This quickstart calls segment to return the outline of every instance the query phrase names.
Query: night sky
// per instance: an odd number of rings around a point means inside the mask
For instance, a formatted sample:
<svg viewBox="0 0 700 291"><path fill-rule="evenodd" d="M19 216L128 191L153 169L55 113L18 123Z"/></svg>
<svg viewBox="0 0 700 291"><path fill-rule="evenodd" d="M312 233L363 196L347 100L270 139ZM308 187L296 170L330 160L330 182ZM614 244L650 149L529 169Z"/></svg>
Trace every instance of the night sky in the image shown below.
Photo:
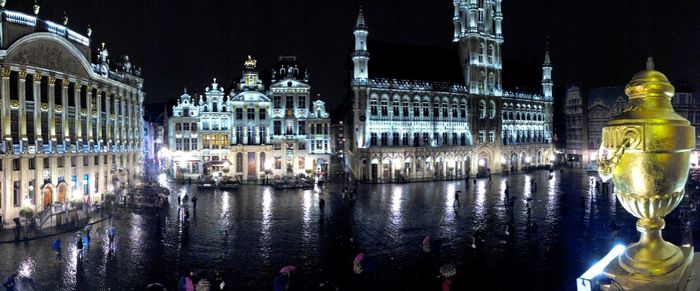
<svg viewBox="0 0 700 291"><path fill-rule="evenodd" d="M43 0L40 16L58 22L65 10L70 18L69 27L83 33L89 22L93 28L93 50L97 49L99 42L106 41L113 58L128 53L133 64L142 68L145 81L146 103L156 103L179 97L184 87L201 93L215 76L227 88L239 78L244 57L249 54L258 59L262 74L267 74L280 55L294 55L309 67L314 97L318 93L333 108L348 96L347 67L353 43L352 31L360 2L355 0L193 0L189 1L143 0ZM654 55L657 69L665 73L677 87L700 91L700 26L698 1L642 1L620 0L521 1L504 0L504 58L539 68L543 57L545 38L549 35L555 83L561 95L564 84L576 83L592 86L623 85L627 83L632 75L644 67L646 56ZM371 40L452 49L452 1L403 0L372 0L363 2ZM30 13L32 1L8 0L7 8ZM415 58L430 58L430 55L416 55ZM519 84L503 84L511 88Z"/></svg>

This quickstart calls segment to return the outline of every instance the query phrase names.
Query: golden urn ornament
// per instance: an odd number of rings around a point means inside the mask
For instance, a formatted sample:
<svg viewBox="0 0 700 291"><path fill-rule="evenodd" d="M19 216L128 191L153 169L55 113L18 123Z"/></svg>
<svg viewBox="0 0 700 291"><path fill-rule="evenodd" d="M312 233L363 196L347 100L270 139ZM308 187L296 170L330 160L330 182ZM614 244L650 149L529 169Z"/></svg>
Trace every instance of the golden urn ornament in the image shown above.
<svg viewBox="0 0 700 291"><path fill-rule="evenodd" d="M617 198L627 211L638 218L636 226L641 235L640 240L628 246L623 254L619 255L619 265L626 271L632 274L648 277L663 275L673 271L684 264L685 258L680 248L663 240L661 232L665 225L664 217L674 209L682 200L689 171L690 152L695 146L695 131L688 121L674 111L670 101L674 94L674 88L663 74L653 69L653 63L650 58L647 64L647 69L636 74L625 88L625 92L629 99L628 104L622 113L607 124L602 133L602 142L600 149L599 174L605 182L612 177Z"/></svg>

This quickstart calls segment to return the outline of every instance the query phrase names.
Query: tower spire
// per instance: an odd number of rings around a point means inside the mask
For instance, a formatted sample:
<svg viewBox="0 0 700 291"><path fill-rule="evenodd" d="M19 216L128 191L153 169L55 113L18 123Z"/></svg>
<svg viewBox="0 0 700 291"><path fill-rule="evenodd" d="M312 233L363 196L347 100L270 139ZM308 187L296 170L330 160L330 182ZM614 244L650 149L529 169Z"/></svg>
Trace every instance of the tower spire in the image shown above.
<svg viewBox="0 0 700 291"><path fill-rule="evenodd" d="M355 30L367 30L367 28L364 17L363 12L362 6L360 6L359 9L358 15L355 27Z"/></svg>
<svg viewBox="0 0 700 291"><path fill-rule="evenodd" d="M553 96L553 91L552 70L553 70L549 53L549 43L547 42L545 46L546 47L544 60L542 67L542 93L546 101L547 100L552 100Z"/></svg>
<svg viewBox="0 0 700 291"><path fill-rule="evenodd" d="M354 64L353 82L357 84L365 84L368 80L368 71L369 53L367 49L367 37L369 33L364 17L362 7L359 8L358 16L354 30L355 42L355 49L352 55L352 59Z"/></svg>

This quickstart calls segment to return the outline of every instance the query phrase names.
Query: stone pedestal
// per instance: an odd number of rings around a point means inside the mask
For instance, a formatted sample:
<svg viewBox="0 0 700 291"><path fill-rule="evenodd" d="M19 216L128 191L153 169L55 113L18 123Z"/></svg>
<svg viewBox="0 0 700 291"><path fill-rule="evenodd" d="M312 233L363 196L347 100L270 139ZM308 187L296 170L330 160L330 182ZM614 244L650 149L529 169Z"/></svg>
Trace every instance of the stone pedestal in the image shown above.
<svg viewBox="0 0 700 291"><path fill-rule="evenodd" d="M614 284L601 288L601 290L619 290L621 288L626 291L670 291L674 290L681 291L700 290L700 281L696 283L696 279L700 272L700 265L698 265L699 256L696 257L693 251L693 247L680 247L684 257L684 261L683 265L672 272L661 276L647 277L629 273L620 267L617 259L610 262L605 268L601 276L612 278L620 286L618 287Z"/></svg>

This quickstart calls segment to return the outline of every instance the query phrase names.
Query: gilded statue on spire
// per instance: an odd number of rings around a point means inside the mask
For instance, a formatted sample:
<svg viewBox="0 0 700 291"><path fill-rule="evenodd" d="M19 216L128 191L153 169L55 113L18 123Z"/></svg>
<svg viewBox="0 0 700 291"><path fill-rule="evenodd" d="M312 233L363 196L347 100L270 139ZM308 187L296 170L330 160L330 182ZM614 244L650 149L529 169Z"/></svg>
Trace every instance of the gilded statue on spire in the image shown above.
<svg viewBox="0 0 700 291"><path fill-rule="evenodd" d="M257 60L253 59L250 55L248 55L246 60L244 63L245 68L250 69L254 69L256 68Z"/></svg>

